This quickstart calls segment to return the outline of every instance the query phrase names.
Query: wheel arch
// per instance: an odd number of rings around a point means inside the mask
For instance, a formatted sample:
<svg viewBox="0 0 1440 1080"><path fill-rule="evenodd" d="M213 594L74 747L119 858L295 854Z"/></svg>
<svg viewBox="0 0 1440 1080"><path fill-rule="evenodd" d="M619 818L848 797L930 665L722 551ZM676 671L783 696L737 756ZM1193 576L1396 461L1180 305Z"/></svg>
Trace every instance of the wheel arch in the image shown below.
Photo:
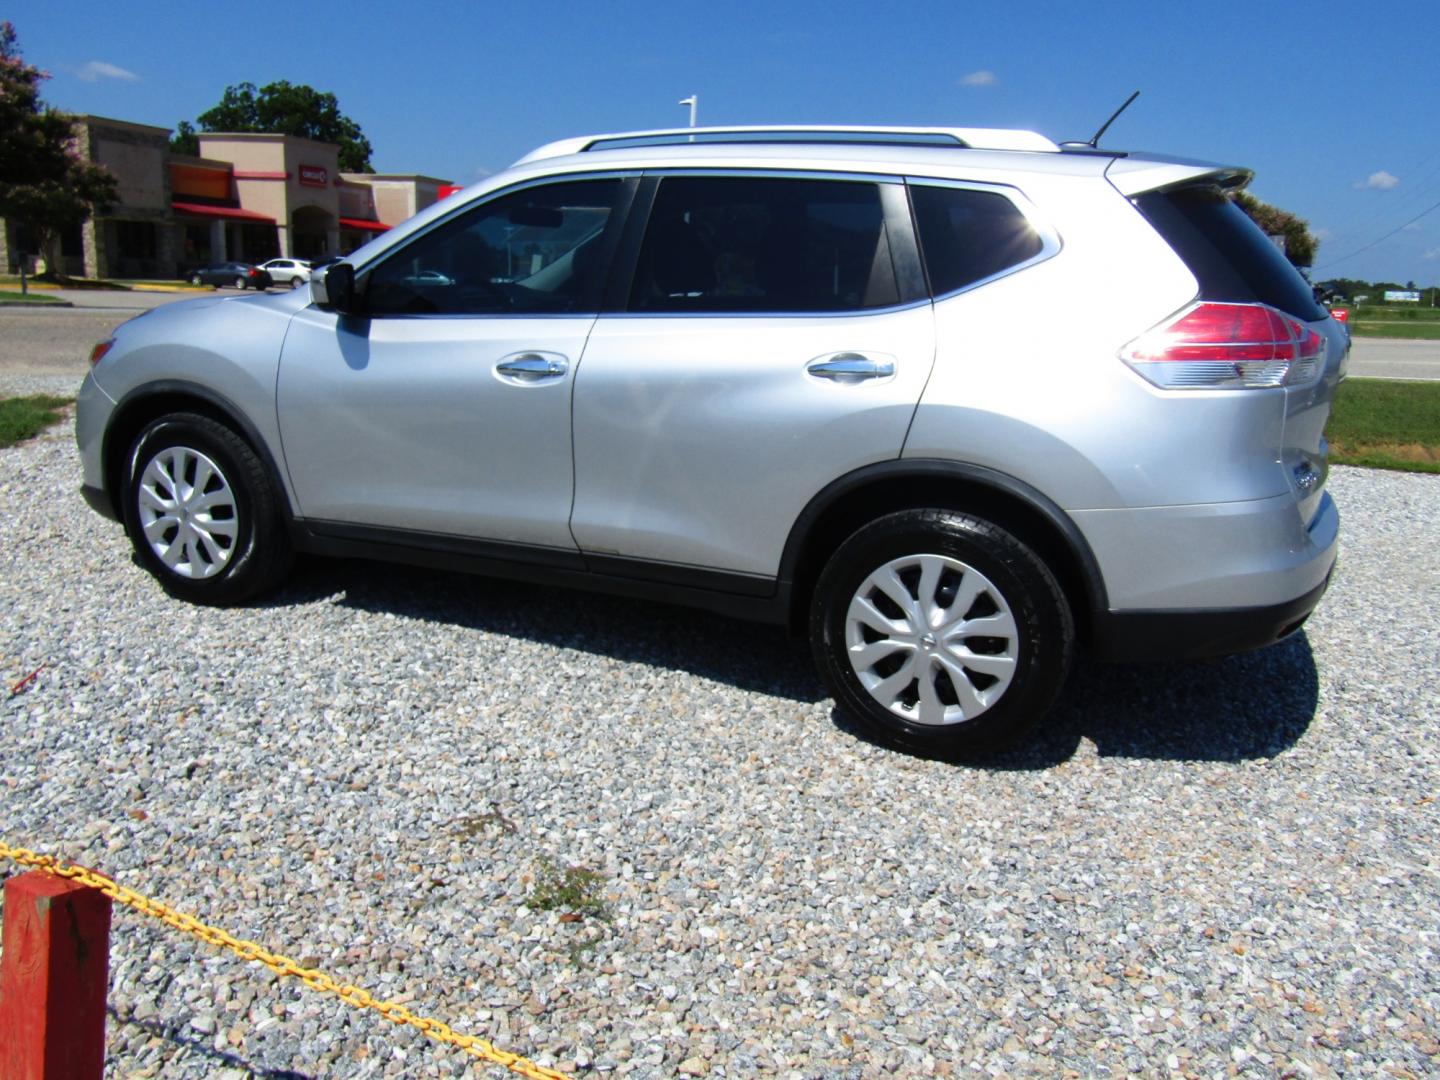
<svg viewBox="0 0 1440 1080"><path fill-rule="evenodd" d="M106 496L118 520L124 520L122 500L125 468L130 448L142 430L161 416L177 412L188 412L207 417L229 427L248 443L264 465L281 497L280 502L287 526L293 522L294 514L283 473L258 429L233 402L210 388L181 380L165 380L138 387L120 399L107 426L102 446L102 465Z"/></svg>
<svg viewBox="0 0 1440 1080"><path fill-rule="evenodd" d="M793 526L782 556L780 578L789 602L788 622L792 630L804 627L815 584L826 561L844 539L867 522L888 513L917 508L940 508L976 514L994 522L1031 546L1055 574L1071 606L1082 642L1088 644L1096 613L1107 610L1107 595L1097 559L1080 530L1058 504L1031 486L998 470L939 459L901 459L864 467L834 481L812 499Z"/></svg>

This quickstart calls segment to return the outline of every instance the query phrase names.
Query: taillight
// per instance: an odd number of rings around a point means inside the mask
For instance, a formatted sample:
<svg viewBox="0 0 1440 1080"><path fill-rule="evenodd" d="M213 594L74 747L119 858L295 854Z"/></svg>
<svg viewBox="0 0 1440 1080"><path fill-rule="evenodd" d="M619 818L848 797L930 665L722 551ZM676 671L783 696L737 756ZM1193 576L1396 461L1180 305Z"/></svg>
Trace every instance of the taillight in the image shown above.
<svg viewBox="0 0 1440 1080"><path fill-rule="evenodd" d="M89 359L91 366L96 365L111 349L115 343L113 339L109 339L96 344L92 349Z"/></svg>
<svg viewBox="0 0 1440 1080"><path fill-rule="evenodd" d="M1306 382L1318 373L1324 354L1324 338L1294 318L1265 305L1254 304L1199 302L1127 344L1118 354L1123 361L1152 384L1165 389L1210 389L1275 387Z"/></svg>

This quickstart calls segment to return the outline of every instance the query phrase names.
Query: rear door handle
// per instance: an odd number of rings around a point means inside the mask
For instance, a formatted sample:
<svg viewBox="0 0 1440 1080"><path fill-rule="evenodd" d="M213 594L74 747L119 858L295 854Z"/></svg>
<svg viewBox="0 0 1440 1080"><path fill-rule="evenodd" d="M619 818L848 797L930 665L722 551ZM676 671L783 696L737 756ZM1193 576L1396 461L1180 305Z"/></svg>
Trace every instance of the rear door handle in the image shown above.
<svg viewBox="0 0 1440 1080"><path fill-rule="evenodd" d="M846 384L893 377L896 368L894 358L887 356L874 356L851 352L843 352L812 360L805 368L810 375L826 380Z"/></svg>
<svg viewBox="0 0 1440 1080"><path fill-rule="evenodd" d="M556 354L533 352L526 352L502 358L495 366L495 373L502 381L517 385L526 385L557 380L564 377L568 371L568 362L565 357Z"/></svg>

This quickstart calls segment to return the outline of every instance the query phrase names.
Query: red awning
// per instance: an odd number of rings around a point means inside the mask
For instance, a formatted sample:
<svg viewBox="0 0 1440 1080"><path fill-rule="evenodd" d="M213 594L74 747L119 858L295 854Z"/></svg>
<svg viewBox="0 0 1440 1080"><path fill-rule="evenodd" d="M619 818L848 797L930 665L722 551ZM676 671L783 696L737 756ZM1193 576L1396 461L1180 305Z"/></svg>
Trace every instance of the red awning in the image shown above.
<svg viewBox="0 0 1440 1080"><path fill-rule="evenodd" d="M203 217L238 220L272 224L276 223L274 218L252 211L236 208L184 202L172 202L172 208L175 212Z"/></svg>
<svg viewBox="0 0 1440 1080"><path fill-rule="evenodd" d="M378 233L388 231L389 226L383 224L377 221L342 217L338 220L341 227Z"/></svg>

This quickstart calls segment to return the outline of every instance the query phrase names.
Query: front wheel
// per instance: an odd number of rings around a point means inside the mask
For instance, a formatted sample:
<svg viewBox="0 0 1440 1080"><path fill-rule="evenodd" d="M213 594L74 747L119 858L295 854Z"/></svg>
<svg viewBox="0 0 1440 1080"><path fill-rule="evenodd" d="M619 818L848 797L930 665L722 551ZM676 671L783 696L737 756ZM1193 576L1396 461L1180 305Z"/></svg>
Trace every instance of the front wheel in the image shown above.
<svg viewBox="0 0 1440 1080"><path fill-rule="evenodd" d="M199 286L203 284L202 276L199 273L191 274L190 283L195 286Z"/></svg>
<svg viewBox="0 0 1440 1080"><path fill-rule="evenodd" d="M172 595L197 603L224 605L239 603L277 584L288 571L292 556L281 513L280 495L269 473L250 445L230 428L208 417L178 412L152 422L133 444L124 498L125 526L141 563Z"/></svg>
<svg viewBox="0 0 1440 1080"><path fill-rule="evenodd" d="M293 277L290 281L289 286L292 290L297 289L304 283L302 279L298 277Z"/></svg>
<svg viewBox="0 0 1440 1080"><path fill-rule="evenodd" d="M1014 742L1051 707L1065 680L1075 648L1071 610L1052 572L1029 546L994 523L961 512L919 508L887 515L861 528L841 544L822 571L811 605L810 634L817 665L841 709L876 739L934 756L963 757L991 751Z"/></svg>
<svg viewBox="0 0 1440 1080"><path fill-rule="evenodd" d="M243 276L237 276L233 283L235 288L242 290L246 289L247 285L247 279Z"/></svg>

